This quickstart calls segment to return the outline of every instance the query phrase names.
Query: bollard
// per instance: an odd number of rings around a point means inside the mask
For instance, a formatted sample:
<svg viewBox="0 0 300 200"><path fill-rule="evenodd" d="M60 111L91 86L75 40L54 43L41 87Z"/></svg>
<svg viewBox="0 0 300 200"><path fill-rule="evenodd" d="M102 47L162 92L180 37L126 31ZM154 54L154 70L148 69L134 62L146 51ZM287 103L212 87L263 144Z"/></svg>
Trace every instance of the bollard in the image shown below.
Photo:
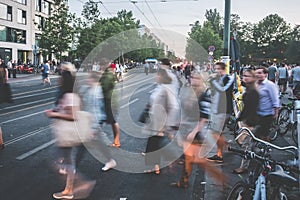
<svg viewBox="0 0 300 200"><path fill-rule="evenodd" d="M300 136L299 138L300 134L300 122L299 124L300 120L300 100L296 100L294 103L294 107L296 111L297 117L297 123L298 121L297 125L298 141L298 165L300 171L300 164L299 160L300 156ZM298 178L299 184L299 190L300 188L300 174L299 176L299 180Z"/></svg>
<svg viewBox="0 0 300 200"><path fill-rule="evenodd" d="M0 149L1 151L4 147L2 135L2 130L0 126Z"/></svg>

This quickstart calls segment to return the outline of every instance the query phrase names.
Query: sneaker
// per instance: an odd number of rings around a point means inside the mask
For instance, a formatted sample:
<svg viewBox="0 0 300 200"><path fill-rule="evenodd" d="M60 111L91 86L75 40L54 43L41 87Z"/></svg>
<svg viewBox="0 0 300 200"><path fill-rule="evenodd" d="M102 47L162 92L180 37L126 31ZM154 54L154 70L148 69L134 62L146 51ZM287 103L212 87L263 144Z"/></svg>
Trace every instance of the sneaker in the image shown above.
<svg viewBox="0 0 300 200"><path fill-rule="evenodd" d="M106 163L104 167L103 166L102 171L107 171L112 168L116 167L117 164L115 160L111 159L110 161Z"/></svg>
<svg viewBox="0 0 300 200"><path fill-rule="evenodd" d="M220 157L216 155L213 156L208 158L206 158L206 160L214 162L223 163L223 158Z"/></svg>
<svg viewBox="0 0 300 200"><path fill-rule="evenodd" d="M54 193L53 196L55 199L73 199L74 197L74 195L72 194L64 194L61 192L57 192L59 193Z"/></svg>

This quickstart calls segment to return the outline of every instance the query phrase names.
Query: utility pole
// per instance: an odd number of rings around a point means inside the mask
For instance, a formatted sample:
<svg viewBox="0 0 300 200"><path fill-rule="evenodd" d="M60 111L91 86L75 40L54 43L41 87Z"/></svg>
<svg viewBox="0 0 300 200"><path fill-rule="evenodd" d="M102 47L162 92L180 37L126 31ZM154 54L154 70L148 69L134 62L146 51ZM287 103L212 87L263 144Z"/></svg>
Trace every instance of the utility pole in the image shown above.
<svg viewBox="0 0 300 200"><path fill-rule="evenodd" d="M231 0L225 0L225 8L224 27L223 38L224 46L223 51L223 55L221 58L223 63L224 62L226 65L226 72L229 73L229 65L230 59L229 55L230 49L230 24L231 6Z"/></svg>
<svg viewBox="0 0 300 200"><path fill-rule="evenodd" d="M224 26L223 39L224 43L223 56L229 56L230 48L230 23L231 7L231 0L225 0L225 11Z"/></svg>

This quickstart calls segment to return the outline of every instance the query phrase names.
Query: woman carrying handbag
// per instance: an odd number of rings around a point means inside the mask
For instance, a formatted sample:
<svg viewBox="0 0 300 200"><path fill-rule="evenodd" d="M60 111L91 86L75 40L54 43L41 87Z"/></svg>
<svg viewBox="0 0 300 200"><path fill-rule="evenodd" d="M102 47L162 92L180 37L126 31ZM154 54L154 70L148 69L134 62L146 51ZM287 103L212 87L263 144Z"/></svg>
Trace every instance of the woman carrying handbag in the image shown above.
<svg viewBox="0 0 300 200"><path fill-rule="evenodd" d="M62 63L62 74L60 82L60 94L58 98L58 105L57 109L53 110L45 110L46 117L53 118L53 132L56 140L56 144L61 154L62 160L63 158L64 168L59 171L63 174L64 169L67 176L65 189L61 192L55 193L54 192L53 197L57 199L74 199L74 179L78 180L78 171L76 165L80 159L82 153L84 149L82 143L83 138L79 136L83 130L79 123L79 118L77 114L80 110L80 97L72 90L74 89L75 77L73 74L74 70L73 64L69 63ZM83 127L87 130L89 125L89 123L87 127Z"/></svg>

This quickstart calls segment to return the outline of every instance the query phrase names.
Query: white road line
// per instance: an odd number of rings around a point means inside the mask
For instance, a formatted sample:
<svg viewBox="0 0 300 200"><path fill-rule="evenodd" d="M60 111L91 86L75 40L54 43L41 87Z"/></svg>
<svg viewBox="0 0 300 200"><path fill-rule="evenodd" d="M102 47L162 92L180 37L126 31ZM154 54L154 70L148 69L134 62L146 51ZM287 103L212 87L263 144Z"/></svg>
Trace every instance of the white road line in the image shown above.
<svg viewBox="0 0 300 200"><path fill-rule="evenodd" d="M5 113L1 114L0 115L1 116L3 116L15 113L21 112L27 110L28 110L39 107L51 104L53 104L53 102L49 102L47 103L38 105L22 109L18 110Z"/></svg>
<svg viewBox="0 0 300 200"><path fill-rule="evenodd" d="M51 125L48 125L48 126L41 128L43 129L35 130L33 131L20 136L13 139L9 140L3 143L7 146L22 140L27 138L31 136L33 136L39 133L47 130L51 128Z"/></svg>
<svg viewBox="0 0 300 200"><path fill-rule="evenodd" d="M16 97L13 97L13 100L27 98L27 97L38 96L50 93L54 93L58 91L50 91L48 92L47 92L35 94L24 96L14 98Z"/></svg>
<svg viewBox="0 0 300 200"><path fill-rule="evenodd" d="M120 90L130 87L140 84L149 80L153 79L155 77L149 77L151 78L144 79L140 81L136 81L136 82L125 86L121 86L115 90Z"/></svg>
<svg viewBox="0 0 300 200"><path fill-rule="evenodd" d="M14 106L6 107L2 109L0 109L1 110L11 109L14 108L27 105L34 104L40 102L51 100L56 99L53 97L49 98L36 101L28 102L29 103L19 104Z"/></svg>
<svg viewBox="0 0 300 200"><path fill-rule="evenodd" d="M36 92L39 92L45 90L53 89L59 87L57 86L53 86L53 87L41 89L35 90L30 91L26 92L13 94L13 96L19 96L25 94Z"/></svg>
<svg viewBox="0 0 300 200"><path fill-rule="evenodd" d="M55 143L55 139L52 140L42 145L35 148L28 152L21 155L17 157L16 156L16 160L22 160L38 152L39 151L40 151Z"/></svg>
<svg viewBox="0 0 300 200"><path fill-rule="evenodd" d="M137 97L136 99L135 99L120 107L120 109L122 109L131 104L139 100Z"/></svg>
<svg viewBox="0 0 300 200"><path fill-rule="evenodd" d="M133 95L133 94L137 94L138 93L146 90L151 87L155 85L156 84L151 84L150 86L140 89L139 89L135 91L134 92L134 93L129 94L125 96L121 96L123 97L119 100L125 99Z"/></svg>
<svg viewBox="0 0 300 200"><path fill-rule="evenodd" d="M38 112L28 115L27 115L20 117L5 121L0 123L0 125L12 122L22 119L36 115L46 112L44 110L39 112Z"/></svg>

